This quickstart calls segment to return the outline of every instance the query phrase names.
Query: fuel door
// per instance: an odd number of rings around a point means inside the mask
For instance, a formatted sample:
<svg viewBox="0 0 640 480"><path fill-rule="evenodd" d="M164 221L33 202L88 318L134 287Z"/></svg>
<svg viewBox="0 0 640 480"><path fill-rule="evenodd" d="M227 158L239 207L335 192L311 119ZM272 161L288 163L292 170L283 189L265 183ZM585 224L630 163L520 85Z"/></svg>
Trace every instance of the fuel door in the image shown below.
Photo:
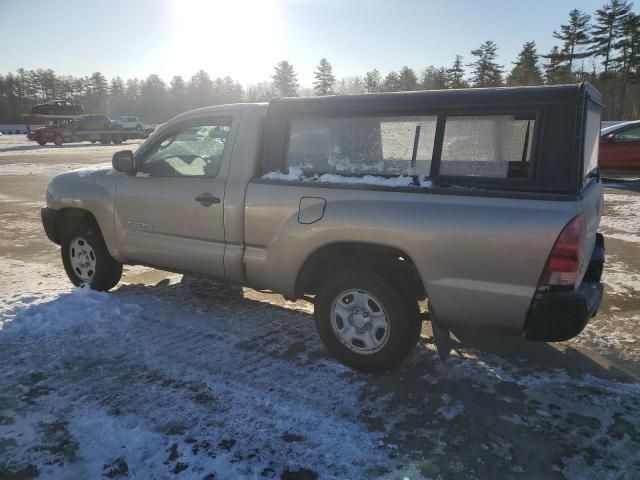
<svg viewBox="0 0 640 480"><path fill-rule="evenodd" d="M326 199L319 197L302 197L300 200L298 218L299 223L304 224L312 224L322 219L326 205Z"/></svg>

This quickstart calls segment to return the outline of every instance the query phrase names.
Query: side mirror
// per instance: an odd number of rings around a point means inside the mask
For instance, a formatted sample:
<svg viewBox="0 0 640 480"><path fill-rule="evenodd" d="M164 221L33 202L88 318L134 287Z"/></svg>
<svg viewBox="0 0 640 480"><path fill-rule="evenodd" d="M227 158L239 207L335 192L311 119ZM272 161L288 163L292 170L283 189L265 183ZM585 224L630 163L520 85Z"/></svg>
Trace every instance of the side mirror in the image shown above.
<svg viewBox="0 0 640 480"><path fill-rule="evenodd" d="M606 140L611 143L615 142L615 134L613 133L611 133L606 136Z"/></svg>
<svg viewBox="0 0 640 480"><path fill-rule="evenodd" d="M133 152L130 150L123 150L115 153L112 158L112 165L115 170L129 174L134 174L134 167Z"/></svg>

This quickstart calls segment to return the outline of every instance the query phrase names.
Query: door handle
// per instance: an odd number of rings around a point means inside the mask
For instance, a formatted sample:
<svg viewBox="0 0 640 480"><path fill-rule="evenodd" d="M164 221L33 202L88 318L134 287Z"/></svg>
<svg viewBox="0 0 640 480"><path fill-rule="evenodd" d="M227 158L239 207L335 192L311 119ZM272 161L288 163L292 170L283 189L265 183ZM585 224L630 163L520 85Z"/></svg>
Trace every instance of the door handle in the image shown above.
<svg viewBox="0 0 640 480"><path fill-rule="evenodd" d="M209 193L204 193L200 195L195 197L195 200L201 204L203 206L210 206L214 204L219 204L221 200L220 199L220 198L214 196Z"/></svg>

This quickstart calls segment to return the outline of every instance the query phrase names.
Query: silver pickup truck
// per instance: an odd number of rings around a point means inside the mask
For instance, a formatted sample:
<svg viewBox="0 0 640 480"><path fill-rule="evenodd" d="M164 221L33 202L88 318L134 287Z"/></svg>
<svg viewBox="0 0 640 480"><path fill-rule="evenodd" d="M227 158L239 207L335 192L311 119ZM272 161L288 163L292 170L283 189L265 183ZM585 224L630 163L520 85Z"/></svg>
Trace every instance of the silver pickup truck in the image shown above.
<svg viewBox="0 0 640 480"><path fill-rule="evenodd" d="M395 367L412 349L419 339L423 317L430 317L436 344L443 358L450 348L450 331L470 327L506 332L541 341L562 341L577 335L599 308L603 292L604 239L597 231L604 203L597 162L601 107L600 93L588 84L547 87L476 89L307 98L279 98L267 104L222 105L188 112L164 124L136 152L122 151L113 156L113 169L60 174L49 183L42 219L47 236L61 247L62 262L71 281L105 291L117 285L124 264L144 264L172 271L195 273L314 302L316 327L326 347L342 362L362 371L379 372Z"/></svg>

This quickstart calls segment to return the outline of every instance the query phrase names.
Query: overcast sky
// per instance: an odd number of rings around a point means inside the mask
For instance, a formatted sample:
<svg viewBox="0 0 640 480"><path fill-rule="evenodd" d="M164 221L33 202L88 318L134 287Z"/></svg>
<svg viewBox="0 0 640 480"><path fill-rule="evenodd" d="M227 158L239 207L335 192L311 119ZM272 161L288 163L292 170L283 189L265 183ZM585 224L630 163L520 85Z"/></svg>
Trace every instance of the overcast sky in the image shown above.
<svg viewBox="0 0 640 480"><path fill-rule="evenodd" d="M311 85L313 69L320 58L325 57L331 62L338 77L360 74L377 67L383 74L407 64L418 71L427 65L449 66L457 53L463 55L466 63L471 61L470 51L486 40L494 40L500 48L500 61L509 68L524 42L535 40L541 53L546 52L556 43L551 33L567 20L569 10L577 7L591 14L606 0L471 1L385 0L226 0L113 0L98 2L83 0L0 0L0 72L5 73L18 69L52 68L59 74L82 76L99 70L109 77L119 75L124 78L141 77L156 73L166 80L177 74L188 78L201 67L213 77L229 75L245 84L269 80L275 63L286 58L294 65L302 85Z"/></svg>

